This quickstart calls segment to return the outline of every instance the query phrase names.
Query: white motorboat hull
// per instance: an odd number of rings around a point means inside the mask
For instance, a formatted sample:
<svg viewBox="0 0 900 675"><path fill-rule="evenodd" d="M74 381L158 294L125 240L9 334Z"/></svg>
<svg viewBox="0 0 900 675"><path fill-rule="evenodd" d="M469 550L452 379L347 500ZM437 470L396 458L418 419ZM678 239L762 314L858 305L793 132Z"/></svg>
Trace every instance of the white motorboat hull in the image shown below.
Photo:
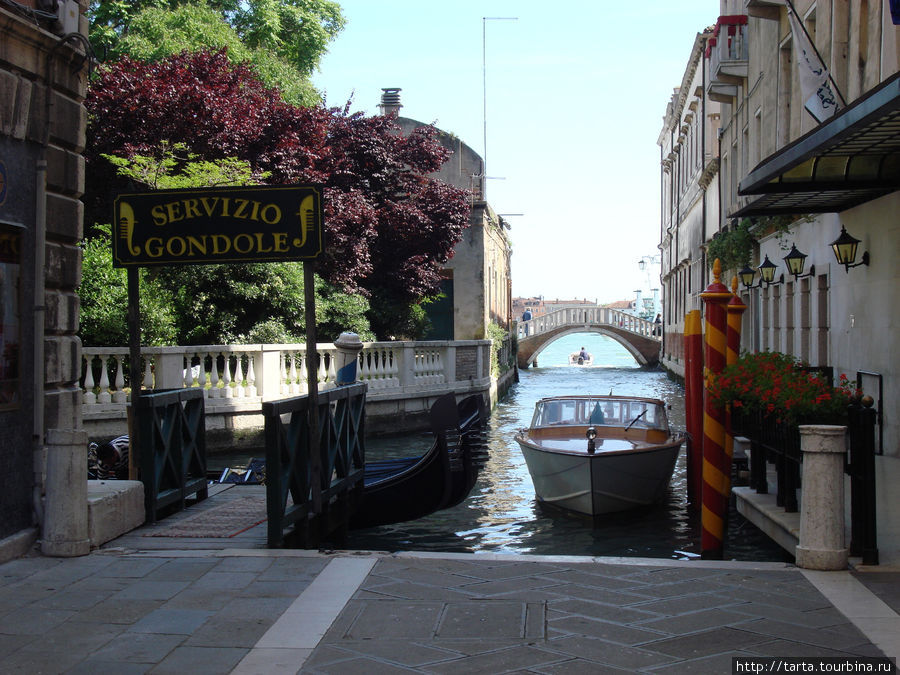
<svg viewBox="0 0 900 675"><path fill-rule="evenodd" d="M539 501L581 514L593 516L622 511L656 503L664 496L672 476L681 446L680 442L621 452L604 452L575 454L544 449L520 437L519 442Z"/></svg>

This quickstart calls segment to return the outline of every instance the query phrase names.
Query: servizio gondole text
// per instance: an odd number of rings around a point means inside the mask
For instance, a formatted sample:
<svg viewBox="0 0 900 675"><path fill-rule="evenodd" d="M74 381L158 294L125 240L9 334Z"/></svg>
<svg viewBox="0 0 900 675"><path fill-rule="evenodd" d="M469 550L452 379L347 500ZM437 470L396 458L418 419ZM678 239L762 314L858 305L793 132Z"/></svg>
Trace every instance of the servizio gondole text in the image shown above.
<svg viewBox="0 0 900 675"><path fill-rule="evenodd" d="M317 193L290 194L283 188L277 188L277 199L265 199L264 188L258 188L258 194L248 194L248 188L237 192L207 191L182 195L174 191L120 195L116 200L115 260L120 264L177 264L211 262L309 259L321 252L321 204Z"/></svg>

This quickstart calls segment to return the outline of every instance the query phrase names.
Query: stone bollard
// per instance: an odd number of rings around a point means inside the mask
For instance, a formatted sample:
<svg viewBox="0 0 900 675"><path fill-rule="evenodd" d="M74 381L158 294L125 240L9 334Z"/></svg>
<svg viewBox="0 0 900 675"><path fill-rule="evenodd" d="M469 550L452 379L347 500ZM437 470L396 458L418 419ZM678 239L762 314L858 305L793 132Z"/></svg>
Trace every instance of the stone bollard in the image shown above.
<svg viewBox="0 0 900 675"><path fill-rule="evenodd" d="M353 384L357 381L358 359L363 346L358 335L351 332L343 332L334 343L337 349L336 360L336 386L344 386Z"/></svg>
<svg viewBox="0 0 900 675"><path fill-rule="evenodd" d="M70 557L90 554L90 542L88 528L87 469L87 455L88 433L82 430L71 430L49 429L46 436L47 458L46 494L41 549L42 553L49 556Z"/></svg>
<svg viewBox="0 0 900 675"><path fill-rule="evenodd" d="M845 544L844 507L844 471L846 427L827 425L801 425L799 429L803 461L801 515L799 541L795 553L796 565L801 568L821 570L845 570L848 564L849 550Z"/></svg>

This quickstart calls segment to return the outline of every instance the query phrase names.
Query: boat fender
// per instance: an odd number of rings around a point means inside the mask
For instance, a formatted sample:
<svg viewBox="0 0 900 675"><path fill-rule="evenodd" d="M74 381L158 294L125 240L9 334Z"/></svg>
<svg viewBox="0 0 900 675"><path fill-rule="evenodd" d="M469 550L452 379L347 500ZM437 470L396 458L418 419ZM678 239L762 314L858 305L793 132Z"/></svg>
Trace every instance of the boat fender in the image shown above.
<svg viewBox="0 0 900 675"><path fill-rule="evenodd" d="M588 453L593 454L595 451L595 439L597 434L596 430L593 426L589 426L586 432L586 437L588 441L587 449Z"/></svg>

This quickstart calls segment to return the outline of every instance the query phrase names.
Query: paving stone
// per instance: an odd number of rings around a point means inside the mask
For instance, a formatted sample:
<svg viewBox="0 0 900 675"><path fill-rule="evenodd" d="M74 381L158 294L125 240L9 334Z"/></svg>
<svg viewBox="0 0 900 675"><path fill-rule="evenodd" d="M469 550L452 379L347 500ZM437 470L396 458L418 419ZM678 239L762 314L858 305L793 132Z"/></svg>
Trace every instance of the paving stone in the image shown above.
<svg viewBox="0 0 900 675"><path fill-rule="evenodd" d="M163 600L121 600L109 599L99 603L88 610L79 612L78 617L80 621L96 623L132 624L147 614L158 608L163 604Z"/></svg>
<svg viewBox="0 0 900 675"><path fill-rule="evenodd" d="M149 672L153 665L149 664L119 662L101 661L88 658L66 671L66 675L97 675L97 673L111 673L117 675L142 675Z"/></svg>
<svg viewBox="0 0 900 675"><path fill-rule="evenodd" d="M391 675L397 673L422 672L377 660L358 657L333 664L324 664L312 668L305 666L298 672L305 673L334 673L338 675Z"/></svg>
<svg viewBox="0 0 900 675"><path fill-rule="evenodd" d="M868 642L864 635L852 624L848 622L828 629L810 627L794 624L789 624L777 621L762 619L741 624L741 630L775 638L780 638L828 648L844 650Z"/></svg>
<svg viewBox="0 0 900 675"><path fill-rule="evenodd" d="M505 638L544 638L544 607L537 603L529 605L522 603L496 600L489 601L450 602L445 605L436 634L436 638L482 638L486 639ZM525 626L531 626L534 634L528 636ZM530 620L527 615L533 614Z"/></svg>
<svg viewBox="0 0 900 675"><path fill-rule="evenodd" d="M127 633L111 641L95 652L91 658L102 661L156 664L164 658L176 647L184 641L184 636L175 635Z"/></svg>
<svg viewBox="0 0 900 675"><path fill-rule="evenodd" d="M8 614L0 626L0 633L10 635L41 635L67 620L76 614L73 610L60 610L37 608L32 605L18 609L13 613Z"/></svg>
<svg viewBox="0 0 900 675"><path fill-rule="evenodd" d="M745 651L754 656L781 657L836 657L847 656L848 652L835 649L782 639L775 639L746 647Z"/></svg>
<svg viewBox="0 0 900 675"><path fill-rule="evenodd" d="M601 672L604 675L615 675L619 673L623 674L634 673L633 669L621 669L605 665L601 665L595 662L577 658L571 658L559 662L532 667L529 671L546 675L596 675Z"/></svg>
<svg viewBox="0 0 900 675"><path fill-rule="evenodd" d="M526 645L514 647L467 657L465 659L428 665L427 671L435 673L497 673L528 669L545 664L553 663L561 660L559 655Z"/></svg>
<svg viewBox="0 0 900 675"><path fill-rule="evenodd" d="M183 675L187 673L194 675L220 675L233 669L244 657L247 653L248 649L217 647L213 648L201 647L186 647L182 646L175 649L158 664L152 671L156 675Z"/></svg>
<svg viewBox="0 0 900 675"><path fill-rule="evenodd" d="M79 611L89 609L121 589L111 589L107 591L87 590L63 590L34 602L32 606L37 608L70 610Z"/></svg>
<svg viewBox="0 0 900 675"><path fill-rule="evenodd" d="M673 634L685 634L717 627L735 625L739 625L743 622L753 621L753 617L735 612L715 608L686 613L679 616L640 622L641 627Z"/></svg>
<svg viewBox="0 0 900 675"><path fill-rule="evenodd" d="M680 616L697 610L715 608L726 608L731 610L742 606L752 604L742 600L736 600L720 594L703 594L691 596L690 603L686 603L681 599L647 600L629 605L631 609L673 616Z"/></svg>
<svg viewBox="0 0 900 675"><path fill-rule="evenodd" d="M84 659L84 655L73 651L69 652L29 651L20 650L3 660L0 671L4 675L18 674L23 675L54 675L64 673Z"/></svg>
<svg viewBox="0 0 900 675"><path fill-rule="evenodd" d="M192 632L191 636L185 641L184 646L209 647L235 647L251 649L272 625L277 616L268 619L252 618L238 618L222 619L213 617L200 627Z"/></svg>
<svg viewBox="0 0 900 675"><path fill-rule="evenodd" d="M625 623L644 622L649 620L661 618L659 614L638 609L595 602L567 597L563 599L552 600L547 604L550 610L564 614L571 614Z"/></svg>
<svg viewBox="0 0 900 675"><path fill-rule="evenodd" d="M742 630L730 628L718 628L652 642L644 645L644 648L684 659L690 659L742 649L768 640L763 636Z"/></svg>
<svg viewBox="0 0 900 675"><path fill-rule="evenodd" d="M22 647L24 651L69 652L80 654L85 657L108 643L122 634L126 628L122 625L93 623L73 619L57 625L44 633L39 638Z"/></svg>
<svg viewBox="0 0 900 675"><path fill-rule="evenodd" d="M332 649L326 652L330 658L329 662L340 661L361 656L388 661L398 665L413 667L431 663L435 663L460 657L464 653L443 646L450 641L444 641L438 646L434 642L428 643L401 641L377 640L367 640L354 642L344 641L340 646L340 650ZM318 662L325 663L320 658Z"/></svg>
<svg viewBox="0 0 900 675"><path fill-rule="evenodd" d="M674 663L657 667L645 672L664 673L672 675L682 674L687 675L695 675L705 673L734 673L732 659L738 657L748 658L748 654L738 651L733 651Z"/></svg>
<svg viewBox="0 0 900 675"><path fill-rule="evenodd" d="M432 638L443 610L443 603L436 602L376 601L364 606L345 636L352 639L381 639L404 638L409 639Z"/></svg>
<svg viewBox="0 0 900 675"><path fill-rule="evenodd" d="M624 586L622 577L607 576L599 574L591 574L581 570L562 570L556 572L540 575L547 580L553 580L559 583L575 584L589 586L595 588L607 588L617 590L621 590Z"/></svg>
<svg viewBox="0 0 900 675"><path fill-rule="evenodd" d="M472 595L482 597L488 597L506 593L517 592L527 590L545 588L552 588L560 584L551 580L547 580L539 577L516 577L502 580L482 582L472 584L464 586L462 590Z"/></svg>
<svg viewBox="0 0 900 675"><path fill-rule="evenodd" d="M416 583L400 582L394 582L378 586L372 590L359 592L354 596L358 599L365 599L361 596L365 594L369 599L386 599L433 600L439 601L444 600L462 600L471 598L472 596L455 588L444 588L436 586Z"/></svg>
<svg viewBox="0 0 900 675"><path fill-rule="evenodd" d="M833 607L803 611L796 610L791 607L776 607L772 605L761 603L745 603L731 606L730 611L758 618L763 618L810 627L823 628L845 624L847 620L840 612Z"/></svg>
<svg viewBox="0 0 900 675"><path fill-rule="evenodd" d="M255 619L268 620L273 623L279 617L289 608L295 598L283 598L260 597L255 598L243 597L238 597L226 605L215 614L217 619Z"/></svg>
<svg viewBox="0 0 900 675"><path fill-rule="evenodd" d="M215 573L229 573L240 572L245 573L249 572L254 573L254 576L265 571L275 562L275 558L264 556L234 556L221 558L215 568Z"/></svg>
<svg viewBox="0 0 900 675"><path fill-rule="evenodd" d="M565 584L551 587L550 590L559 597L567 597L593 601L615 606L631 606L648 600L647 596L628 592L624 592L603 588L597 588L583 585Z"/></svg>
<svg viewBox="0 0 900 675"><path fill-rule="evenodd" d="M6 635L0 634L0 659L4 659L10 655L18 651L34 641L39 640L39 637L34 635L29 636L15 635Z"/></svg>
<svg viewBox="0 0 900 675"><path fill-rule="evenodd" d="M388 583L405 582L411 582L432 585L444 588L459 587L479 581L471 578L443 572L439 570L423 569L412 567L398 569L389 574L376 574L370 585L368 578L360 588L369 589Z"/></svg>
<svg viewBox="0 0 900 675"><path fill-rule="evenodd" d="M142 579L123 589L111 597L111 599L120 600L167 600L173 597L188 587L189 582L185 581L147 581Z"/></svg>
<svg viewBox="0 0 900 675"><path fill-rule="evenodd" d="M147 558L141 559L127 558L117 560L101 569L97 574L104 577L137 578L142 578L158 567L166 563L170 559L164 558Z"/></svg>
<svg viewBox="0 0 900 675"><path fill-rule="evenodd" d="M151 612L133 624L128 631L132 633L148 633L172 635L190 635L206 622L214 613L210 611L182 609L171 609L164 606Z"/></svg>
<svg viewBox="0 0 900 675"><path fill-rule="evenodd" d="M237 594L238 597L276 598L288 598L293 599L300 595L310 584L314 579L314 577L309 579L299 579L272 581L264 581L258 578L242 589Z"/></svg>
<svg viewBox="0 0 900 675"><path fill-rule="evenodd" d="M592 619L581 616L570 616L548 622L548 629L565 634L584 635L602 639L620 644L632 646L654 640L662 636L663 632L642 629L611 622Z"/></svg>
<svg viewBox="0 0 900 675"><path fill-rule="evenodd" d="M258 581L290 581L307 580L311 582L315 579L316 575L324 569L330 560L318 558L287 557L275 559L270 566L259 574Z"/></svg>
<svg viewBox="0 0 900 675"><path fill-rule="evenodd" d="M222 571L218 567L193 582L192 587L199 589L208 590L209 592L226 591L238 591L247 587L257 579L257 573L249 571Z"/></svg>
<svg viewBox="0 0 900 675"><path fill-rule="evenodd" d="M205 558L198 559L185 559L171 560L149 572L144 578L150 581L156 580L173 581L193 581L199 578L216 567L216 561Z"/></svg>
<svg viewBox="0 0 900 675"><path fill-rule="evenodd" d="M639 668L645 668L675 661L671 656L646 649L630 647L594 638L582 636L567 636L550 640L542 644L540 648L573 657L585 659L620 668L632 670ZM597 672L603 672L599 667Z"/></svg>

